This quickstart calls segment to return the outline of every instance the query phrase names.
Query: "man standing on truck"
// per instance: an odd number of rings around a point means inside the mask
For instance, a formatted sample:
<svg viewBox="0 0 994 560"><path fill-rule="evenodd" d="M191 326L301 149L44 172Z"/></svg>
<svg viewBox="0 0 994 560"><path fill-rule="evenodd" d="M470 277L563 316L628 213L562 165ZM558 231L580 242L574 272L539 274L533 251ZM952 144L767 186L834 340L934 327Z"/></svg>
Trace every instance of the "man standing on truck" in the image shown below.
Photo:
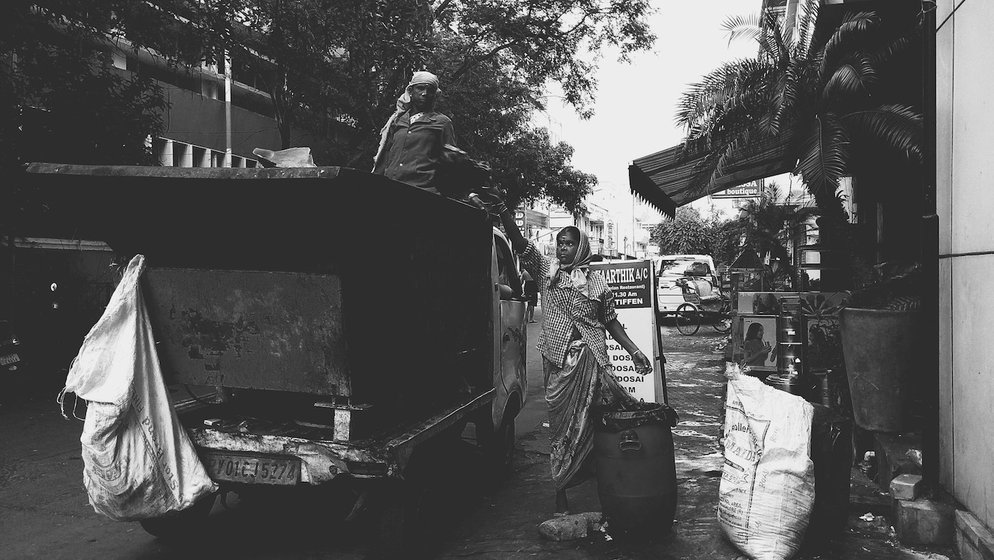
<svg viewBox="0 0 994 560"><path fill-rule="evenodd" d="M437 193L434 183L435 174L444 146L457 144L451 120L445 115L434 111L437 96L440 92L438 77L428 71L415 72L403 95L398 99L396 110L381 130L381 137L372 172L402 182Z"/></svg>

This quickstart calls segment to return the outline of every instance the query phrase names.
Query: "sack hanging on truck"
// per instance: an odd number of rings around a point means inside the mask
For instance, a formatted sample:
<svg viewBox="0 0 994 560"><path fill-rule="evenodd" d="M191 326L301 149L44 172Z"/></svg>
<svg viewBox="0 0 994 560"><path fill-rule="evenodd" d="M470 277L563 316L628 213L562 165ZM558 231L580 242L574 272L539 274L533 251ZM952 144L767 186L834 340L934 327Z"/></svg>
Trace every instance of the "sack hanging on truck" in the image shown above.
<svg viewBox="0 0 994 560"><path fill-rule="evenodd" d="M796 554L802 543L814 505L815 491L814 467L810 455L810 447L813 407L802 398L768 386L756 378L738 374L736 364L730 364L723 435L724 463L719 490L718 519L729 540L753 560L787 560Z"/></svg>
<svg viewBox="0 0 994 560"><path fill-rule="evenodd" d="M64 393L70 392L87 401L87 410L81 439L85 486L93 509L112 519L126 521L153 518L188 508L200 498L216 490L169 401L140 284L145 264L143 255L136 255L129 263L104 313L87 335L67 377Z"/></svg>

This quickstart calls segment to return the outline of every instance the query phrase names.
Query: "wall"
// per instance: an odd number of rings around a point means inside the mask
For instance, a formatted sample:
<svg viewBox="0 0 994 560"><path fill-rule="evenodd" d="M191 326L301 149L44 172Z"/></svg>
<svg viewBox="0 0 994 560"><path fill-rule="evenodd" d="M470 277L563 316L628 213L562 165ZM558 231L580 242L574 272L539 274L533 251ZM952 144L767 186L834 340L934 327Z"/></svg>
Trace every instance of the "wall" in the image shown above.
<svg viewBox="0 0 994 560"><path fill-rule="evenodd" d="M994 20L994 2L983 0L938 0L936 17L937 206L940 226L940 475L942 484L984 524L994 527L994 432L991 428L994 406L994 300L989 293L994 281L994 192L991 182L994 175L994 159L989 155L994 142L994 102L990 94L994 85L994 70L989 61L989 52L994 45L989 23Z"/></svg>

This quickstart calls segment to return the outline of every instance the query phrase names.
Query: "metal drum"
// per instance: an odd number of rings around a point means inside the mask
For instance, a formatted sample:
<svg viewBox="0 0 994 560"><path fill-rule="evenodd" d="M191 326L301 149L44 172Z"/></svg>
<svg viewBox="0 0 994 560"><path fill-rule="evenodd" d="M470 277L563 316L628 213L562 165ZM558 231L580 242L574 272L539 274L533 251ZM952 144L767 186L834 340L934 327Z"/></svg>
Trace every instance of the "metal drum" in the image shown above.
<svg viewBox="0 0 994 560"><path fill-rule="evenodd" d="M647 536L668 531L672 525L676 509L677 497L673 439L670 427L675 425L676 415L667 405L650 404L643 410L605 413L595 433L594 446L599 496L603 512L608 522L608 529L613 536Z"/></svg>

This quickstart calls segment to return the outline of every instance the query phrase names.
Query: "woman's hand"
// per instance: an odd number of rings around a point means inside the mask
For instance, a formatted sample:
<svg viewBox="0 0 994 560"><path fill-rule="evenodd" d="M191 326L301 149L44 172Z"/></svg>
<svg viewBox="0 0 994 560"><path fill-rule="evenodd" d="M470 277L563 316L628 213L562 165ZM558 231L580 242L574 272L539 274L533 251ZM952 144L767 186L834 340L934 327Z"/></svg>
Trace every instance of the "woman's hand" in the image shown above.
<svg viewBox="0 0 994 560"><path fill-rule="evenodd" d="M635 350L635 352L631 354L632 360L636 373L640 375L647 375L653 373L653 367L651 361L639 350Z"/></svg>

